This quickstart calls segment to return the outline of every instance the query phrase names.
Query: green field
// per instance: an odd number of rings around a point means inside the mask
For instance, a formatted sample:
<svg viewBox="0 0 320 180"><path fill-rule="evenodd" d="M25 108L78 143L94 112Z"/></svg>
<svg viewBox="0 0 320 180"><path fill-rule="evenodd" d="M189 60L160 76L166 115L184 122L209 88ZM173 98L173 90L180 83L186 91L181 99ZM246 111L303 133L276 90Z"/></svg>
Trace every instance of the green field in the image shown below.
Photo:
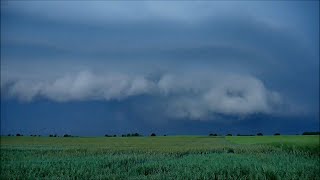
<svg viewBox="0 0 320 180"><path fill-rule="evenodd" d="M138 179L258 179L320 179L320 167L319 136L294 136L228 137L182 136L169 136L165 137L97 137L93 138L75 137L70 138L56 137L1 137L1 179Z"/></svg>

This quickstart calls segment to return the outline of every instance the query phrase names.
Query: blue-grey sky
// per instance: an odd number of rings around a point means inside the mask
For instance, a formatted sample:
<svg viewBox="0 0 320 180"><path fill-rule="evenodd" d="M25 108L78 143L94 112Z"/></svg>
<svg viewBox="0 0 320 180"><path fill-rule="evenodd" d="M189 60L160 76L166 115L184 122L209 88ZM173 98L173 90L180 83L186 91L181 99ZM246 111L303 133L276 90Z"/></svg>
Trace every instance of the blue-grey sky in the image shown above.
<svg viewBox="0 0 320 180"><path fill-rule="evenodd" d="M286 133L298 133L305 130L319 130L319 1L133 1L56 1L1 1L1 134L21 132L27 134L69 133L81 135L101 135L105 133L152 132L175 134L204 134L214 131L224 133L231 131L235 133L247 133L280 131Z"/></svg>

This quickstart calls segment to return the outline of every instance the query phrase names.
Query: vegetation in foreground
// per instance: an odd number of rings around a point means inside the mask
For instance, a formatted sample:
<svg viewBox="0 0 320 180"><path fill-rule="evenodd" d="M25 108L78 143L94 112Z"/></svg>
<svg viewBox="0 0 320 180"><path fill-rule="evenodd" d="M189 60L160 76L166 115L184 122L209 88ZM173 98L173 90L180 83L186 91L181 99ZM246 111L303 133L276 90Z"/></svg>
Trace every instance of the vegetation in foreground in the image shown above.
<svg viewBox="0 0 320 180"><path fill-rule="evenodd" d="M59 137L55 138L43 137L1 137L1 179L42 179L46 178L53 179L320 179L319 173L320 169L319 136L237 136L219 137L183 136L169 136L165 137L137 137L83 138L79 137L69 138Z"/></svg>

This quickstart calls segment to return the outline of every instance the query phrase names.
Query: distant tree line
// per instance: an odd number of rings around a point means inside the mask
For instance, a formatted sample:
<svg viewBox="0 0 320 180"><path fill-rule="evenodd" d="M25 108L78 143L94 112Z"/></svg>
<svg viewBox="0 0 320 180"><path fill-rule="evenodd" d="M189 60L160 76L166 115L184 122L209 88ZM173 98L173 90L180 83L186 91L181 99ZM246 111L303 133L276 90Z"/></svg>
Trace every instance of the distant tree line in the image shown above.
<svg viewBox="0 0 320 180"><path fill-rule="evenodd" d="M252 134L237 134L237 136L255 136Z"/></svg>
<svg viewBox="0 0 320 180"><path fill-rule="evenodd" d="M40 137L42 135L35 135L31 134L30 136L35 137Z"/></svg>
<svg viewBox="0 0 320 180"><path fill-rule="evenodd" d="M120 136L118 137L141 137L144 135L137 133L129 133L127 134L123 134ZM238 134L235 136L263 136L263 133L260 132L255 135L251 134ZM318 131L314 131L316 132L303 132L302 135L320 135L320 132ZM9 136L15 136L19 137L24 135L20 133L15 134L17 135L11 134L6 135ZM209 136L222 136L224 135L222 135L215 133L210 133ZM105 137L116 137L118 136L114 134L114 135L105 134ZM61 137L76 137L69 134L65 134ZM50 134L49 137L60 137L56 134ZM41 135L32 134L29 136L36 137L40 137ZM229 133L224 136L232 136L234 136L230 133ZM155 133L151 133L150 136L156 136L156 134ZM275 133L274 136L278 136L281 134L279 133ZM165 133L163 136L167 136ZM295 134L298 135L300 134Z"/></svg>
<svg viewBox="0 0 320 180"><path fill-rule="evenodd" d="M237 134L237 136L254 136L256 135L250 134ZM215 134L211 133L210 132L209 136L222 136L224 135L221 135L214 133ZM229 133L224 136L227 136L233 136L233 134ZM263 134L261 133L257 133L257 136L263 136Z"/></svg>
<svg viewBox="0 0 320 180"><path fill-rule="evenodd" d="M318 132L304 132L303 135L320 135L320 134L319 130Z"/></svg>
<svg viewBox="0 0 320 180"><path fill-rule="evenodd" d="M251 134L237 134L237 136L256 136L252 134ZM209 136L221 136L223 135L219 135L215 133L216 134L210 133ZM264 136L262 135L264 134L260 133L255 134L258 136ZM230 133L229 133L224 136L234 136ZM281 135L278 133L274 134L277 135Z"/></svg>
<svg viewBox="0 0 320 180"><path fill-rule="evenodd" d="M122 134L121 137L141 137L144 135L137 133L130 133L126 134Z"/></svg>
<svg viewBox="0 0 320 180"><path fill-rule="evenodd" d="M68 134L64 134L63 138L64 137L73 137L73 136Z"/></svg>
<svg viewBox="0 0 320 180"><path fill-rule="evenodd" d="M303 135L320 135L320 132L305 132L303 133L301 134ZM250 134L237 134L237 136L254 136L256 135ZM215 133L216 134L210 133L209 136L222 136L224 135L219 135ZM256 136L263 136L263 133L257 133ZM282 134L279 133L275 133L274 136L278 136ZM229 133L224 136L231 136L233 135ZM298 135L300 134L295 134Z"/></svg>
<svg viewBox="0 0 320 180"><path fill-rule="evenodd" d="M117 137L117 135L111 135L105 134L105 137Z"/></svg>
<svg viewBox="0 0 320 180"><path fill-rule="evenodd" d="M118 137L143 137L144 135L137 133L129 133L127 134L123 134ZM117 135L113 135L105 134L105 137L117 137ZM150 136L156 136L156 134L155 133L151 133ZM163 136L167 136L165 133Z"/></svg>
<svg viewBox="0 0 320 180"><path fill-rule="evenodd" d="M129 133L127 134L122 134L121 137L141 137L144 135L137 133L130 133L132 134ZM156 136L156 134L155 133L151 133L150 136ZM166 136L165 134L164 136Z"/></svg>
<svg viewBox="0 0 320 180"><path fill-rule="evenodd" d="M129 133L127 134L123 134L120 136L118 137L141 137L144 135L137 133ZM16 135L12 134L8 134L7 136L23 136L23 134L17 133ZM65 134L62 136L60 137L76 137L78 136L74 136L69 134ZM112 135L106 134L103 136L108 137L117 137L117 135L116 134ZM59 135L55 134L49 134L48 137L59 137ZM32 134L29 136L34 137L39 137L42 135L36 135ZM155 133L151 133L150 136L156 136L156 134ZM167 136L166 134L163 136Z"/></svg>

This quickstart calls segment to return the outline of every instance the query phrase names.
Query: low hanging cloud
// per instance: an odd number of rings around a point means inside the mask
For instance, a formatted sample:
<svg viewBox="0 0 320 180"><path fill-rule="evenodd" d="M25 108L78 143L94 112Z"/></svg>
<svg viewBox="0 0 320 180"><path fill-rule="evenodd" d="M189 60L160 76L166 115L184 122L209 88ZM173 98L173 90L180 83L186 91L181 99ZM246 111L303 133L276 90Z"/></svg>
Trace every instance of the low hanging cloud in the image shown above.
<svg viewBox="0 0 320 180"><path fill-rule="evenodd" d="M277 112L277 108L283 103L280 94L273 91L267 90L261 81L251 76L233 76L225 77L215 81L207 88L193 95L180 96L173 98L170 102L167 110L171 115L179 118L188 117L195 119L200 119L204 117L207 117L215 113L230 115L245 115L255 113L264 113L269 114Z"/></svg>
<svg viewBox="0 0 320 180"><path fill-rule="evenodd" d="M112 100L124 101L130 97L142 95L161 97L166 105L162 107L167 116L175 118L182 118L199 119L208 117L213 114L240 115L246 115L254 113L276 113L283 102L282 98L277 92L269 90L265 87L262 81L252 76L248 75L225 73L190 73L186 74L180 73L164 73L155 78L149 75L133 75L117 73L103 74L96 74L89 71L82 71L78 73L65 75L51 80L42 80L28 79L8 80L1 84L2 94L10 98L16 98L22 101L30 102L40 98L45 98L57 102L76 101L103 100L107 101Z"/></svg>
<svg viewBox="0 0 320 180"><path fill-rule="evenodd" d="M71 75L66 75L50 81L32 80L21 79L10 83L10 87L6 87L7 91L5 93L12 97L16 97L20 100L25 101L31 101L37 97L43 97L55 101L61 102L70 101L93 100L107 100L118 99L120 100L127 97L146 93L150 90L152 82L147 81L144 77L140 76L132 77L122 74L116 74L101 76L96 75L88 71L84 71Z"/></svg>

